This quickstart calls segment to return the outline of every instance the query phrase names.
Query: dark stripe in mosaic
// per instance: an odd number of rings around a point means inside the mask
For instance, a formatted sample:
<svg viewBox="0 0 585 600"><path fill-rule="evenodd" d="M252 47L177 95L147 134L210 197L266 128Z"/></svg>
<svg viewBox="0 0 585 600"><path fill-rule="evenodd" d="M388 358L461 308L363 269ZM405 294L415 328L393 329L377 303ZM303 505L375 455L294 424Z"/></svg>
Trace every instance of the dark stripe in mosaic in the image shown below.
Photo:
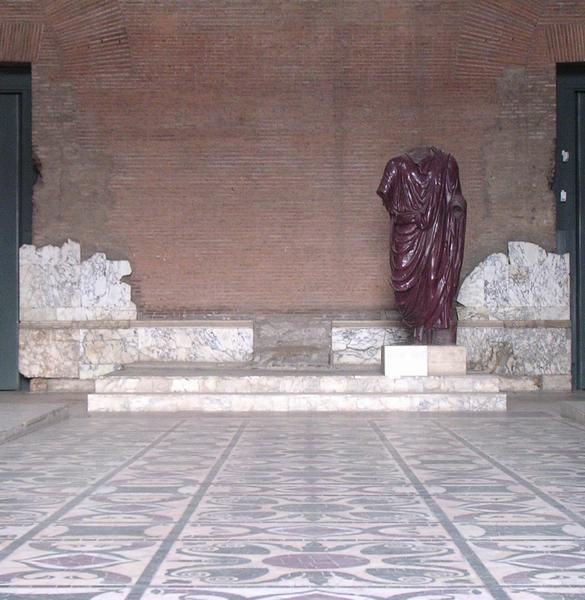
<svg viewBox="0 0 585 600"><path fill-rule="evenodd" d="M529 490L533 494L581 526L585 527L585 518L568 508L562 503L557 500L531 483L530 481L485 452L456 432L442 423L436 422L437 426L457 440L464 446L501 471Z"/></svg>
<svg viewBox="0 0 585 600"><path fill-rule="evenodd" d="M161 443L181 425L182 421L175 423L143 448L134 454L128 459L95 481L74 498L63 506L13 541L0 551L0 563L18 549L31 540L47 527L51 525L61 517L69 512L99 488L129 466L144 456L151 450Z"/></svg>
<svg viewBox="0 0 585 600"><path fill-rule="evenodd" d="M168 535L160 545L148 564L140 576L135 586L127 596L127 600L139 600L143 595L145 589L151 582L157 571L160 567L169 553L173 545L178 539L181 532L183 531L189 520L198 507L203 498L216 477L226 462L242 436L248 422L244 422L240 426L209 472L206 478L202 483L198 491L193 496L187 507Z"/></svg>
<svg viewBox="0 0 585 600"><path fill-rule="evenodd" d="M479 558L426 488L422 482L410 468L400 454L375 422L369 422L372 428L386 449L403 471L421 499L425 502L437 519L447 532L460 551L496 600L511 600L509 596Z"/></svg>

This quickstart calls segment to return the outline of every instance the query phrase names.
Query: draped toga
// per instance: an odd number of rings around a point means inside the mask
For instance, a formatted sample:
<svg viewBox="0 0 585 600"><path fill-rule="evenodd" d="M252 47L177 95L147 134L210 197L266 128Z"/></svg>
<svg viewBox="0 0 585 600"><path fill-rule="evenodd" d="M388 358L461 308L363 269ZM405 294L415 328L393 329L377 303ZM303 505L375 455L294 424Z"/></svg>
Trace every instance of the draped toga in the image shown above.
<svg viewBox="0 0 585 600"><path fill-rule="evenodd" d="M435 330L452 329L454 342L457 319L454 304L463 256L466 215L466 203L462 195L457 164L453 156L433 147L415 150L392 159L388 162L377 193L382 199L390 215L392 232L390 253L391 283L394 290L396 302L406 324L413 328L416 341L422 341Z"/></svg>

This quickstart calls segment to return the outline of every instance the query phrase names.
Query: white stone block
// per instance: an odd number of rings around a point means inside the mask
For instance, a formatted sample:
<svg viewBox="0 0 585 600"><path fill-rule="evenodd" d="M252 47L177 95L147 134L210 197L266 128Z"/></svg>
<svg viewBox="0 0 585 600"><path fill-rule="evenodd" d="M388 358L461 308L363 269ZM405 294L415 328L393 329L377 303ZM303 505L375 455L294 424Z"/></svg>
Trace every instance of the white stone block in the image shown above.
<svg viewBox="0 0 585 600"><path fill-rule="evenodd" d="M409 346L384 346L382 359L383 363L383 371L386 376L394 378L409 376L428 376L428 346L421 346L411 345Z"/></svg>

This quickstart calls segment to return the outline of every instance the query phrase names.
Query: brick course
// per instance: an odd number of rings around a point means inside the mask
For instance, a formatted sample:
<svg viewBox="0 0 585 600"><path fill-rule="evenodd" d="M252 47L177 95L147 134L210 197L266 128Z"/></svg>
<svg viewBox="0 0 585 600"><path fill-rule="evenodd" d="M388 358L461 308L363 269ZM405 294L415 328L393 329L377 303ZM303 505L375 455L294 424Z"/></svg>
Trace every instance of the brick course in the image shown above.
<svg viewBox="0 0 585 600"><path fill-rule="evenodd" d="M392 308L392 296L388 286L388 218L375 192L387 159L416 145L434 144L454 154L459 161L464 195L468 202L468 232L464 273L493 251L504 251L508 239L528 240L554 250L554 198L548 186L553 166L555 111L555 61L585 60L585 1L535 0L198 0L6 0L0 4L0 60L33 61L34 145L44 170L34 196L34 240L36 244L61 243L67 236L80 241L86 253L103 250L112 258L129 258L135 271L130 279L141 313L173 316L201 311L248 313L271 311L364 312Z"/></svg>

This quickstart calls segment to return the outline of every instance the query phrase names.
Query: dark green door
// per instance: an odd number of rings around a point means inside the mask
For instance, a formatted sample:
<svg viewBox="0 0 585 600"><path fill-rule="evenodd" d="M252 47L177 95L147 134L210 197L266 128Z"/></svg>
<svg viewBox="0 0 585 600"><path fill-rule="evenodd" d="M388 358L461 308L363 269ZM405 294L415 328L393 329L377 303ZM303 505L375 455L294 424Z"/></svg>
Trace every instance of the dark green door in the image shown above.
<svg viewBox="0 0 585 600"><path fill-rule="evenodd" d="M14 390L19 388L20 380L18 369L18 249L20 244L30 241L30 222L32 167L30 73L30 66L0 66L0 283L0 390Z"/></svg>

